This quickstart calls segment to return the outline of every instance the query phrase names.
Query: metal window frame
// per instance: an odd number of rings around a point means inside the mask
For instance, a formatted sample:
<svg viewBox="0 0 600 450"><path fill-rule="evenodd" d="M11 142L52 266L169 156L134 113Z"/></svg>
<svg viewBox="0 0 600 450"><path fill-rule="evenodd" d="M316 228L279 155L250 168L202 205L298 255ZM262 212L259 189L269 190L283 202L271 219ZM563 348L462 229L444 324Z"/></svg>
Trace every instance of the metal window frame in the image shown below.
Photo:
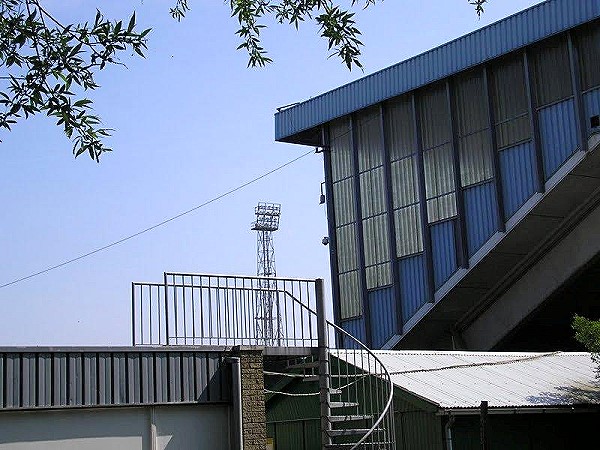
<svg viewBox="0 0 600 450"><path fill-rule="evenodd" d="M506 220L504 210L503 186L502 185L503 181L501 172L498 146L496 133L494 107L493 106L493 98L492 87L489 80L489 73L490 69L487 65L482 68L483 75L484 93L487 97L487 111L490 134L490 142L492 154L492 159L494 178L495 192L495 196L497 211L496 210L497 231L506 232Z"/></svg>
<svg viewBox="0 0 600 450"><path fill-rule="evenodd" d="M396 333L402 333L403 329L402 318L403 309L402 304L400 280L400 273L397 261L395 222L393 203L393 192L389 143L386 137L386 127L385 122L387 109L385 103L380 103L380 126L382 138L382 145L384 161L384 172L386 193L388 222L388 233L390 238L388 243L392 274L392 278L393 296L396 308Z"/></svg>
<svg viewBox="0 0 600 450"><path fill-rule="evenodd" d="M333 311L335 323L341 323L341 313L339 276L337 252L336 218L334 208L333 183L330 141L330 133L329 124L321 126L321 140L323 150L326 199L326 208L328 223L330 270L332 287Z"/></svg>
<svg viewBox="0 0 600 450"><path fill-rule="evenodd" d="M411 96L413 112L413 123L417 150L416 154L417 160L417 179L418 185L423 247L423 252L425 256L426 268L426 273L425 275L427 287L427 303L433 303L435 300L435 288L433 268L433 256L430 229L428 222L428 217L426 201L425 173L424 169L423 146L420 126L419 107L417 99L417 93L413 92Z"/></svg>
<svg viewBox="0 0 600 450"><path fill-rule="evenodd" d="M582 92L580 58L579 50L575 42L572 31L569 31L567 35L567 41L569 56L571 78L574 102L575 104L575 115L576 125L578 129L577 135L578 143L579 150L586 150L587 136L587 125L584 119L585 117L585 111Z"/></svg>
<svg viewBox="0 0 600 450"><path fill-rule="evenodd" d="M468 268L469 264L467 250L467 237L464 198L464 193L461 181L461 173L456 116L456 109L453 79L449 78L446 82L446 95L452 138L451 142L454 168L455 198L457 210L455 234L457 262L458 268Z"/></svg>
<svg viewBox="0 0 600 450"><path fill-rule="evenodd" d="M528 53L529 54L530 50L525 48L522 53L522 61L525 77L525 85L527 97L527 101L530 123L532 134L531 140L534 150L535 173L536 193L545 193L545 173L544 168L538 117L537 112L537 108L535 102L534 87L533 83L534 79Z"/></svg>
<svg viewBox="0 0 600 450"><path fill-rule="evenodd" d="M354 200L356 215L355 225L357 245L357 249L360 297L362 301L362 316L364 320L366 343L370 348L372 341L372 336L370 320L370 311L368 299L368 292L366 286L366 274L364 248L364 236L362 222L362 204L360 194L360 171L358 166L359 162L356 133L357 120L355 112L349 116L350 124L350 136L354 167L353 176L355 181L354 188Z"/></svg>

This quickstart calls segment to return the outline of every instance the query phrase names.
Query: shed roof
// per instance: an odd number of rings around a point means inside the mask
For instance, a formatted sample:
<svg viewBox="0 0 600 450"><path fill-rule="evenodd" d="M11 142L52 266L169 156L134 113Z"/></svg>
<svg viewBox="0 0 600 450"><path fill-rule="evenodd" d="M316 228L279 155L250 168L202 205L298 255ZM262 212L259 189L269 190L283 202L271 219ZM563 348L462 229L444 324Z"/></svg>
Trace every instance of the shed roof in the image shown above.
<svg viewBox="0 0 600 450"><path fill-rule="evenodd" d="M600 17L600 2L596 0L548 0L426 52L313 98L277 112L275 116L275 140L310 145L319 145L313 141L315 133L302 133L329 121L410 91L511 52Z"/></svg>
<svg viewBox="0 0 600 450"><path fill-rule="evenodd" d="M444 351L373 351L390 372L394 385L443 409L479 408L481 401L487 400L490 408L544 407L566 407L580 405L600 406L600 380L596 376L597 365L593 362L590 354L583 352L523 353ZM339 357L351 363L354 352L339 352Z"/></svg>

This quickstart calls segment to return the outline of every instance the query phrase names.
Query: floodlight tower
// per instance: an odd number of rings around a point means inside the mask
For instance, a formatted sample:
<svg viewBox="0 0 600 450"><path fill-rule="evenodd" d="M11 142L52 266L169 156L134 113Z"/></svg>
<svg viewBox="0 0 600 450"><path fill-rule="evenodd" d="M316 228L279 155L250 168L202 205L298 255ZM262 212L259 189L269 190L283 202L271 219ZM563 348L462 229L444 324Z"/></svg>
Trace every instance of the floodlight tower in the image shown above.
<svg viewBox="0 0 600 450"><path fill-rule="evenodd" d="M277 285L275 281L268 279L276 276L274 247L272 233L278 230L281 210L280 204L260 202L255 209L256 221L252 223L251 229L257 231L257 276L262 277L259 281L259 288L256 293L257 313L255 318L257 331L257 341L266 345L273 345L279 342L282 336L281 323L281 317L277 292Z"/></svg>

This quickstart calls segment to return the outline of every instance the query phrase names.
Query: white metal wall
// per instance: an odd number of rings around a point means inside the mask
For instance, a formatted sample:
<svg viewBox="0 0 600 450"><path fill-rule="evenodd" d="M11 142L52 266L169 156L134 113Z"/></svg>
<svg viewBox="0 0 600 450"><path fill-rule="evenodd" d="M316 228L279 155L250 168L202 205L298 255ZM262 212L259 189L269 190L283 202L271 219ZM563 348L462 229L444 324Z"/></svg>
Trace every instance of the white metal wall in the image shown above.
<svg viewBox="0 0 600 450"><path fill-rule="evenodd" d="M0 412L0 450L92 450L109 449L132 450L225 450L229 448L229 418L230 408L225 405L187 405L183 406L161 406L138 408L80 409L19 412Z"/></svg>

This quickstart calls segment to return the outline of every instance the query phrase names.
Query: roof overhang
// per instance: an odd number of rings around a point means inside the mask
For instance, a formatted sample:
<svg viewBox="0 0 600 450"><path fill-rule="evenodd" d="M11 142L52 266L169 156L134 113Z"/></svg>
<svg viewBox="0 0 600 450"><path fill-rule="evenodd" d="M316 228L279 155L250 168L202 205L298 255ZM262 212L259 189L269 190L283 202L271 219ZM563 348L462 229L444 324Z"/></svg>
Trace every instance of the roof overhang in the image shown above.
<svg viewBox="0 0 600 450"><path fill-rule="evenodd" d="M408 92L494 59L585 23L600 18L600 3L596 0L549 0L513 15L426 52L313 98L280 109L275 115L275 141L306 145L320 145L319 126L335 119Z"/></svg>

